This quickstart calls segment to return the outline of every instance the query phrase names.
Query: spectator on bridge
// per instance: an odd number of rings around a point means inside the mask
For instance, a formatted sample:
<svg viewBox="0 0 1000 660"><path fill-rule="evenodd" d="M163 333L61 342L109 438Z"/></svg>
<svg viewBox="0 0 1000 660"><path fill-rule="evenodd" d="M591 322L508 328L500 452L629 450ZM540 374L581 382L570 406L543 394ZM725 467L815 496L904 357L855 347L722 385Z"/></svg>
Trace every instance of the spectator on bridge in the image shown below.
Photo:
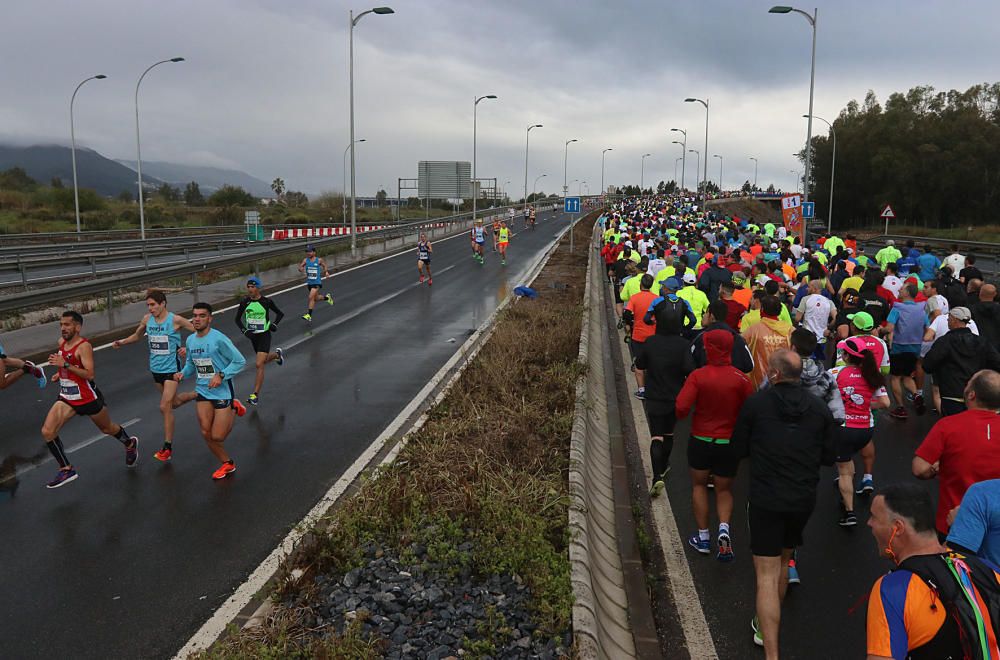
<svg viewBox="0 0 1000 660"><path fill-rule="evenodd" d="M890 239L886 241L886 246L877 252L875 256L875 259L882 271L886 269L887 264L892 263L896 263L902 256L901 252L896 248L894 240Z"/></svg>
<svg viewBox="0 0 1000 660"><path fill-rule="evenodd" d="M961 501L966 491L972 484L989 479L1000 478L1000 424L997 417L1000 407L1000 373L990 370L982 370L973 375L965 388L964 397L967 410L941 419L934 425L916 451L912 463L912 473L920 479L939 479L938 506L935 525L942 540L948 533L947 516ZM992 426L998 427L995 435Z"/></svg>
<svg viewBox="0 0 1000 660"><path fill-rule="evenodd" d="M950 527L946 542L949 548L967 554L972 554L989 561L996 565L1000 565L1000 479L992 479L973 484L966 492L959 507L949 512L948 519Z"/></svg>
<svg viewBox="0 0 1000 660"><path fill-rule="evenodd" d="M981 335L994 347L1000 349L1000 303L996 302L997 288L992 284L985 284L979 289L978 299L970 308L974 321L977 325Z"/></svg>
<svg viewBox="0 0 1000 660"><path fill-rule="evenodd" d="M957 245L952 245L952 253L944 259L943 265L950 268L952 274L959 274L960 272L965 266L966 257L958 252L959 249Z"/></svg>
<svg viewBox="0 0 1000 660"><path fill-rule="evenodd" d="M924 370L933 376L935 384L940 389L941 403L940 411L943 416L953 415L965 411L964 394L965 388L972 375L984 369L1000 370L1000 352L984 338L972 332L969 326L972 319L971 311L964 307L956 307L946 315L947 332L938 337L932 337L933 343L923 360ZM933 325L927 332L934 332Z"/></svg>
<svg viewBox="0 0 1000 660"><path fill-rule="evenodd" d="M926 245L923 250L923 254L917 257L918 273L921 280L925 282L934 278L941 267L942 262L933 252L931 245Z"/></svg>
<svg viewBox="0 0 1000 660"><path fill-rule="evenodd" d="M984 276L981 270L975 266L976 262L976 257L971 254L966 256L964 267L959 272L958 279L965 284L974 279L985 280Z"/></svg>
<svg viewBox="0 0 1000 660"><path fill-rule="evenodd" d="M765 646L767 659L778 658L778 637L781 604L788 586L788 563L795 549L803 543L803 531L815 506L821 465L832 465L835 458L835 435L837 427L829 411L822 401L808 392L801 384L802 362L798 355L786 348L771 351L764 373L771 386L750 396L740 412L731 440L735 452L750 458L750 476L748 506L750 542L756 576L756 616L753 621L755 643Z"/></svg>
<svg viewBox="0 0 1000 660"><path fill-rule="evenodd" d="M869 596L867 618L867 656L869 660L916 658L994 658L1000 653L996 640L999 621L996 604L1000 598L1000 575L995 568L974 557L955 555L942 546L933 529L933 506L928 492L915 483L887 485L873 500L869 524L881 555L893 561L897 568L875 582Z"/></svg>

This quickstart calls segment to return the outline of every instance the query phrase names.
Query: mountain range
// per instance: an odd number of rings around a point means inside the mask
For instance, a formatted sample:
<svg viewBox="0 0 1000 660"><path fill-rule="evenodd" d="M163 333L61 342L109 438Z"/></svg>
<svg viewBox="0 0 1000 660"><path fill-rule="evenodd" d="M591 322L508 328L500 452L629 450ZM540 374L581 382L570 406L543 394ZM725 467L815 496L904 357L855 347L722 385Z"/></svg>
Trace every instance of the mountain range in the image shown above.
<svg viewBox="0 0 1000 660"><path fill-rule="evenodd" d="M143 182L147 188L169 183L181 189L189 182L195 181L206 196L226 184L240 186L255 196L268 197L272 195L269 184L243 171L220 168L151 161L143 161ZM59 177L65 185L72 185L71 151L69 147L54 145L13 146L0 144L0 171L19 166L34 180L46 185L54 178ZM78 181L81 188L90 188L104 196L115 196L124 191L134 191L136 183L135 161L110 159L91 149L77 147L76 154Z"/></svg>

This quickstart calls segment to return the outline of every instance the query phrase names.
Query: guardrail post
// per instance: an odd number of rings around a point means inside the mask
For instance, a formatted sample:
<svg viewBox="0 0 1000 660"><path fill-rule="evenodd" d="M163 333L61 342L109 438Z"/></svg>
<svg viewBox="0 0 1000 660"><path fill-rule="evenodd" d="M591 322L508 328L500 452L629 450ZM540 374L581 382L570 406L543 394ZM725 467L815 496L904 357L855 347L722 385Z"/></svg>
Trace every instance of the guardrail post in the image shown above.
<svg viewBox="0 0 1000 660"><path fill-rule="evenodd" d="M258 279L260 278L260 274L258 262L254 261L252 265L254 274Z"/></svg>
<svg viewBox="0 0 1000 660"><path fill-rule="evenodd" d="M21 277L23 287L26 291L28 290L27 271L25 266L23 263L19 263L18 265Z"/></svg>
<svg viewBox="0 0 1000 660"><path fill-rule="evenodd" d="M192 279L192 294L195 302L198 302L198 286L199 282L197 273L194 273L191 275Z"/></svg>
<svg viewBox="0 0 1000 660"><path fill-rule="evenodd" d="M186 263L190 263L191 259L190 257L189 248L185 247L184 250L185 261Z"/></svg>
<svg viewBox="0 0 1000 660"><path fill-rule="evenodd" d="M96 261L95 257L91 256L89 259L92 275L95 277L97 277Z"/></svg>
<svg viewBox="0 0 1000 660"><path fill-rule="evenodd" d="M107 293L107 304L108 326L109 330L113 327L114 323L113 314L113 290L109 289Z"/></svg>
<svg viewBox="0 0 1000 660"><path fill-rule="evenodd" d="M149 259L147 249L145 245L144 245L142 249L142 254L146 270L150 269L149 268Z"/></svg>

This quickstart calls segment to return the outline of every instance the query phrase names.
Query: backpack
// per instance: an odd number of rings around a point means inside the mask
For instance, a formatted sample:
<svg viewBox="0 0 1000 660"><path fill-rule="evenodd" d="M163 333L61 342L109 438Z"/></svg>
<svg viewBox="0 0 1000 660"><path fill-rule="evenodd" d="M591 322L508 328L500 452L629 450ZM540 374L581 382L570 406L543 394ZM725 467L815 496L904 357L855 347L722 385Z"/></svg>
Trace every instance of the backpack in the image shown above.
<svg viewBox="0 0 1000 660"><path fill-rule="evenodd" d="M653 311L656 321L657 328L665 328L669 334L675 334L681 332L684 326L684 322L687 311L687 303L674 294L669 294L660 301L655 307Z"/></svg>
<svg viewBox="0 0 1000 660"><path fill-rule="evenodd" d="M912 556L902 562L898 568L910 571L924 581L945 606L947 618L942 630L950 623L957 629L958 639L962 648L962 657L966 660L989 660L997 657L1000 652L995 642L990 643L986 628L992 628L994 641L1000 637L1000 586L995 575L994 568L979 558L950 551L942 554ZM986 606L979 606L976 593ZM953 649L941 649L949 652Z"/></svg>
<svg viewBox="0 0 1000 660"><path fill-rule="evenodd" d="M939 291L947 300L950 308L967 305L967 296L964 288L960 281L952 277L945 279L943 278L938 281Z"/></svg>

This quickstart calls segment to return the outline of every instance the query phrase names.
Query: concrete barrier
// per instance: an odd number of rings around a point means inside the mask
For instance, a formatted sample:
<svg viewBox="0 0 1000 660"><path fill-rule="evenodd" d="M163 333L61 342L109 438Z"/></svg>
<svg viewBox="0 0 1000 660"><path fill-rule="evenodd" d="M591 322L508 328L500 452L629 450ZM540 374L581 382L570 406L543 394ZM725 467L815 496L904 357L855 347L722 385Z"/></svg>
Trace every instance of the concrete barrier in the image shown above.
<svg viewBox="0 0 1000 660"><path fill-rule="evenodd" d="M577 384L576 402L571 440L569 482L571 500L569 510L571 578L575 599L573 610L573 630L580 658L635 658L636 650L628 613L628 602L616 535L612 464L605 375L604 352L610 342L601 304L601 274L596 265L596 253L591 250L588 264L579 359L588 368Z"/></svg>

